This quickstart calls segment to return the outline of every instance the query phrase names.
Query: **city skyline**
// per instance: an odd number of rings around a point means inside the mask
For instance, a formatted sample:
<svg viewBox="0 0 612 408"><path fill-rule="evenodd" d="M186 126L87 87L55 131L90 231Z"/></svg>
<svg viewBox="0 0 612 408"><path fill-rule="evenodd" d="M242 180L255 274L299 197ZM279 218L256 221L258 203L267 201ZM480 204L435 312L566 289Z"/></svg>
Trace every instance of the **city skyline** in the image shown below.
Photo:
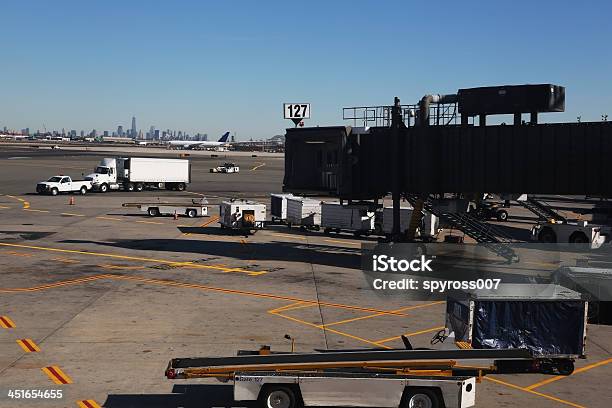
<svg viewBox="0 0 612 408"><path fill-rule="evenodd" d="M213 136L230 129L247 138L259 138L282 133L293 124L282 119L282 102L311 102L313 114L305 126L349 124L341 119L343 106L390 105L396 95L406 104L415 103L426 93L455 93L459 88L500 84L554 83L567 87L566 113L543 114L540 121L597 121L612 108L612 93L603 89L612 68L612 57L605 51L612 29L606 19L612 9L610 2L596 1L588 7L576 7L575 3L517 1L507 5L492 5L488 2L452 3L439 7L432 30L431 11L426 5L391 0L385 8L366 1L345 4L314 1L298 9L276 1L261 3L239 2L239 6L222 3L181 2L181 7L164 3L141 4L120 2L88 3L63 0L52 3L36 0L26 3L7 3L3 9L4 42L0 43L0 56L4 59L2 87L5 97L0 100L0 126L16 129L103 129L114 132L120 121L125 132L131 129L130 116L136 117L144 134L149 124L194 134L204 131ZM109 30L109 22L125 20L133 23Z"/></svg>

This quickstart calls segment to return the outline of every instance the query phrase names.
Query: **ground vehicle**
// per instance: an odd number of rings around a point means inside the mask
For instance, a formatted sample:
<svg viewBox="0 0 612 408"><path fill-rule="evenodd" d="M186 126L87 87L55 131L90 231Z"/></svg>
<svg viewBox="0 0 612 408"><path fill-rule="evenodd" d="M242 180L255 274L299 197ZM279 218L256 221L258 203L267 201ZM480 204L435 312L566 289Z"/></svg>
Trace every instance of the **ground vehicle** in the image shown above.
<svg viewBox="0 0 612 408"><path fill-rule="evenodd" d="M338 202L323 202L321 205L321 225L325 233L345 231L353 232L356 235L368 235L374 231L375 227L375 213L374 209L367 205L354 204L342 205Z"/></svg>
<svg viewBox="0 0 612 408"><path fill-rule="evenodd" d="M219 222L222 228L236 229L240 230L249 231L264 228L264 224L266 219L266 205L255 202L246 200L232 200L228 201L223 201L220 205L219 211L220 213Z"/></svg>
<svg viewBox="0 0 612 408"><path fill-rule="evenodd" d="M214 168L211 168L210 171L212 173L238 173L240 170L238 166L233 163L227 162L222 165Z"/></svg>
<svg viewBox="0 0 612 408"><path fill-rule="evenodd" d="M184 215L190 218L194 218L200 216L208 216L207 200L203 199L194 199L189 203L173 203L161 202L139 203L124 203L122 207L133 207L137 208L151 216L172 215L176 214L179 215Z"/></svg>
<svg viewBox="0 0 612 408"><path fill-rule="evenodd" d="M104 158L92 174L85 178L91 180L93 189L102 192L121 189L128 191L141 191L146 188L163 188L183 191L191 180L191 168L189 160L153 158Z"/></svg>
<svg viewBox="0 0 612 408"><path fill-rule="evenodd" d="M591 249L596 249L602 246L606 240L606 236L603 232L601 226L597 225L592 225L583 220L566 220L562 221L550 220L545 222L541 222L532 227L531 233L532 239L544 243L565 243L590 244Z"/></svg>
<svg viewBox="0 0 612 408"><path fill-rule="evenodd" d="M36 187L37 194L46 194L57 195L61 193L74 193L78 192L83 195L92 189L92 185L91 181L85 180L73 180L68 176L64 176L63 175L50 177L47 181L39 182Z"/></svg>
<svg viewBox="0 0 612 408"><path fill-rule="evenodd" d="M293 225L298 225L304 228L319 230L321 221L321 202L318 200L307 198L294 196L294 197L287 197L287 224L290 228Z"/></svg>
<svg viewBox="0 0 612 408"><path fill-rule="evenodd" d="M278 194L270 194L271 201L270 206L271 217L273 222L285 222L287 218L287 198L294 197L292 194L284 193Z"/></svg>
<svg viewBox="0 0 612 408"><path fill-rule="evenodd" d="M501 222L508 220L508 213L506 209L502 205L498 203L482 202L475 211L475 215L479 218L483 220L488 220L493 218Z"/></svg>

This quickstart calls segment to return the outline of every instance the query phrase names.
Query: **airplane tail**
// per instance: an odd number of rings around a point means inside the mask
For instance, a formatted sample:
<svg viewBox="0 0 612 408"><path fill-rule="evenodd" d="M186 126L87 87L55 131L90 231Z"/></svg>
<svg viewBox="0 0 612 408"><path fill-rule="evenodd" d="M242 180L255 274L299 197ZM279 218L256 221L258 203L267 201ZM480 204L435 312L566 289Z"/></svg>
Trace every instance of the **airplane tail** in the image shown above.
<svg viewBox="0 0 612 408"><path fill-rule="evenodd" d="M220 139L219 138L218 142L224 143L228 142L230 132L229 131L225 133L224 133Z"/></svg>

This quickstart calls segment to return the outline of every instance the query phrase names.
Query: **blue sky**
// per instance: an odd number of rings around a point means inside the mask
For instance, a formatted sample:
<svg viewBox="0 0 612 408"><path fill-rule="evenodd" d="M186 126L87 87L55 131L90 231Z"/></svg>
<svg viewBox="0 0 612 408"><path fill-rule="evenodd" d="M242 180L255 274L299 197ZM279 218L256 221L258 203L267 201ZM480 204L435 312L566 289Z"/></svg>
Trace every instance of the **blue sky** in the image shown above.
<svg viewBox="0 0 612 408"><path fill-rule="evenodd" d="M54 1L2 2L0 127L37 129L50 128L114 130L118 124L129 127L132 114L138 118L138 128L145 130L150 126L208 133L212 138L229 129L241 139L268 137L282 132L291 124L282 119L282 102L306 101L312 103L312 117L306 125L340 125L343 106L390 104L396 95L405 103L414 103L425 93L451 93L462 87L490 85L549 82L567 86L566 113L544 115L544 120L569 121L582 114L583 120L600 120L601 113L612 113L612 25L609 21L612 10L611 2L527 1L502 2L482 1L422 2L405 1L344 1L336 0L300 2L276 1Z"/></svg>

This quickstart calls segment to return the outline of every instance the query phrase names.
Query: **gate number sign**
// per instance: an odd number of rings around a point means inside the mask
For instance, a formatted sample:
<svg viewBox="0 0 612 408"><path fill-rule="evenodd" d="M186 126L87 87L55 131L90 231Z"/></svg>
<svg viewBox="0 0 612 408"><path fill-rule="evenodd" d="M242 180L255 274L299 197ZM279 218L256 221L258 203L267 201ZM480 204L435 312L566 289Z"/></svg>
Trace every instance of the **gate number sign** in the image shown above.
<svg viewBox="0 0 612 408"><path fill-rule="evenodd" d="M290 119L297 120L306 119L310 118L310 103L283 103L284 117L286 119Z"/></svg>

